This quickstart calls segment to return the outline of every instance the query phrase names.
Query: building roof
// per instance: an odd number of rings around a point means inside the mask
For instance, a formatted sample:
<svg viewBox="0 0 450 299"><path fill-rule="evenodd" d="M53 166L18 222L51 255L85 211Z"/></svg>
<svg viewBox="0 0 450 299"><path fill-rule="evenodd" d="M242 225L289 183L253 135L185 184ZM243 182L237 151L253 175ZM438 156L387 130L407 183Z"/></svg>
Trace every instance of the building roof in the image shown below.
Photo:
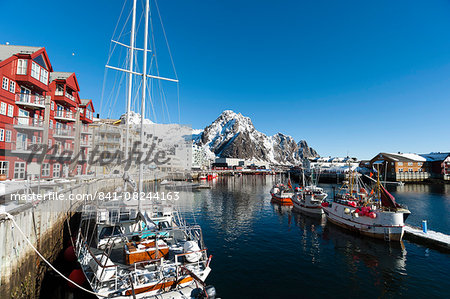
<svg viewBox="0 0 450 299"><path fill-rule="evenodd" d="M65 80L71 76L71 75L75 73L71 72L51 72L50 75L50 82L54 81L55 80Z"/></svg>
<svg viewBox="0 0 450 299"><path fill-rule="evenodd" d="M375 157L379 158L380 155L385 158L398 162L425 162L426 160L425 158L419 155L410 153L381 153Z"/></svg>
<svg viewBox="0 0 450 299"><path fill-rule="evenodd" d="M43 48L43 47L20 46L14 45L0 45L0 61L2 61L16 54L32 54L39 50Z"/></svg>
<svg viewBox="0 0 450 299"><path fill-rule="evenodd" d="M439 161L443 161L448 157L450 156L450 152L445 153L437 152L436 153L422 154L419 155L427 160L426 161L430 162Z"/></svg>

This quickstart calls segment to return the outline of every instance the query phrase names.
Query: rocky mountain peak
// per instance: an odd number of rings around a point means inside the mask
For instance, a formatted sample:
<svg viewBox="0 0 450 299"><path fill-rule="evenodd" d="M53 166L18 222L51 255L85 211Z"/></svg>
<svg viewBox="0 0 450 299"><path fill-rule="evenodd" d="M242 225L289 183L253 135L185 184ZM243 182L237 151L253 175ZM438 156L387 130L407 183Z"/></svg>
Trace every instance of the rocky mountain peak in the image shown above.
<svg viewBox="0 0 450 299"><path fill-rule="evenodd" d="M250 118L244 116L240 113L236 113L230 110L224 110L213 123L205 128L193 141L198 145L204 147L218 157L249 159L269 162L273 164L292 165L299 164L303 158L317 156L317 152L309 147L306 142L302 140L297 144L293 137L280 133L278 133L270 137L256 130Z"/></svg>

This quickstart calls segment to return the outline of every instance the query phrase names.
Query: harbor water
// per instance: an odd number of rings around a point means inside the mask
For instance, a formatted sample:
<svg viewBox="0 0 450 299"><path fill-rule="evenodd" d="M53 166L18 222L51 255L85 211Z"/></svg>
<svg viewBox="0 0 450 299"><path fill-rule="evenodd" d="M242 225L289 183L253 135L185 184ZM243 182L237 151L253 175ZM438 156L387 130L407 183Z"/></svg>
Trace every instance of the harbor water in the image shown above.
<svg viewBox="0 0 450 299"><path fill-rule="evenodd" d="M220 298L322 298L326 297L341 298L361 297L368 298L395 298L408 297L421 298L425 297L442 298L449 296L450 280L446 279L450 268L450 254L441 252L407 241L391 243L359 236L326 222L325 218L297 213L290 208L272 204L269 192L276 178L272 176L250 176L221 177L208 183L212 188L190 192L180 191L179 208L189 222L201 225L208 252L213 255L211 266L213 270L206 283L215 286ZM407 219L407 224L419 226L425 218L430 229L450 234L450 185L407 185L388 188L401 204L407 205L413 214ZM48 274L41 293L41 298L95 298L81 291L68 288L66 282L54 274ZM70 266L61 259L56 267L70 274ZM335 185L321 184L330 195Z"/></svg>
<svg viewBox="0 0 450 299"><path fill-rule="evenodd" d="M305 215L271 203L269 192L276 178L271 176L223 177L212 183L212 189L195 192L192 198L180 203L186 217L202 226L205 240L210 252L213 256L212 265L213 270L207 283L214 285L222 298L320 298L331 295L336 298L363 297L367 298L392 297L447 297L450 289L450 281L446 279L450 265L450 255L405 241L401 243L389 243L356 235L326 222L324 218ZM450 234L450 185L408 185L389 188L399 203L407 205L412 213L407 223L420 226L422 220L427 219L430 229ZM320 185L331 194L333 185Z"/></svg>

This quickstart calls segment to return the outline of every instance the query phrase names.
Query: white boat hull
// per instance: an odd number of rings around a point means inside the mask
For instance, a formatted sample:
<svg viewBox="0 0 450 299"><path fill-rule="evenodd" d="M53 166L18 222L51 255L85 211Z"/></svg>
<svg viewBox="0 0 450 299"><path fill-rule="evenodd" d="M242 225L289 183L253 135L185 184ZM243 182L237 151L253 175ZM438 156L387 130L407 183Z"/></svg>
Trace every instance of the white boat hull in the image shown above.
<svg viewBox="0 0 450 299"><path fill-rule="evenodd" d="M402 239L404 232L404 223L403 212L391 212L387 211L377 212L377 218L372 218L364 216L360 217L356 216L354 212L356 208L345 205L339 203L333 202L329 207L322 207L328 220L333 223L344 228L354 231L366 236L392 241L399 241ZM346 209L351 212L346 213Z"/></svg>

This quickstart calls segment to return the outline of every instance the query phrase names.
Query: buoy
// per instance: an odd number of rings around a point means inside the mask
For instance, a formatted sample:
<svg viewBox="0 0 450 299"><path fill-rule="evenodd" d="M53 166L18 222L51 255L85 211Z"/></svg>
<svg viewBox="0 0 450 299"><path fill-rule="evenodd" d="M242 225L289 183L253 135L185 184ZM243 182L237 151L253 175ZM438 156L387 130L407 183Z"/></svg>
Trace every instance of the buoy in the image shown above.
<svg viewBox="0 0 450 299"><path fill-rule="evenodd" d="M369 213L369 217L373 219L376 218L377 215L375 214L377 213L371 212Z"/></svg>
<svg viewBox="0 0 450 299"><path fill-rule="evenodd" d="M76 257L73 246L69 246L64 252L64 259L69 262L72 262L76 260Z"/></svg>
<svg viewBox="0 0 450 299"><path fill-rule="evenodd" d="M327 202L323 202L321 203L322 207L328 207L329 205L329 203Z"/></svg>
<svg viewBox="0 0 450 299"><path fill-rule="evenodd" d="M74 269L71 273L68 278L79 285L83 285L86 280L86 279L82 270L80 269ZM76 288L76 286L70 282L68 282L68 286L72 288Z"/></svg>
<svg viewBox="0 0 450 299"><path fill-rule="evenodd" d="M350 209L349 208L345 208L344 211L345 214L349 214L350 213Z"/></svg>

